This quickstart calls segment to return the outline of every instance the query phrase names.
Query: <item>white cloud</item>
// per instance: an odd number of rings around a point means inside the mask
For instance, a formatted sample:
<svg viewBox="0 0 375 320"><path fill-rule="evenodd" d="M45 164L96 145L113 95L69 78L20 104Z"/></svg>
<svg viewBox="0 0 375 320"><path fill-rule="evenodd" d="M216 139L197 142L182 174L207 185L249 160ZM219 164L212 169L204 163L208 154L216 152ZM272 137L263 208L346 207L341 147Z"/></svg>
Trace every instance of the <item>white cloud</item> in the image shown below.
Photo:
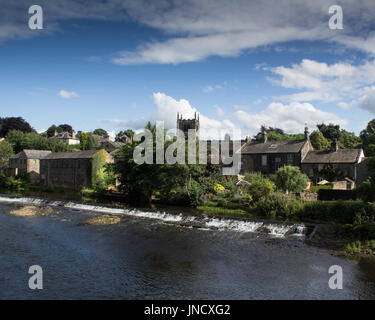
<svg viewBox="0 0 375 320"><path fill-rule="evenodd" d="M177 63L202 60L211 56L225 57L238 55L249 49L276 44L275 50L283 49L282 42L298 40L321 40L351 48L358 49L371 54L375 54L375 34L372 30L375 13L375 4L373 0L354 1L350 0L339 0L344 10L344 29L338 32L328 29L328 9L331 4L324 0L305 1L297 0L280 1L276 0L263 1L259 0L250 1L246 0L208 0L204 1L192 0L162 0L158 1L140 0L106 0L78 1L74 0L54 1L43 1L42 5L45 12L48 12L48 28L42 33L29 31L25 22L26 9L30 6L30 0L19 0L1 3L2 19L0 26L0 40L13 39L21 39L61 30L59 23L64 20L83 19L121 21L125 20L139 23L159 30L168 38L164 41L154 41L143 44L134 50L120 53L112 61L118 64L159 63Z"/></svg>
<svg viewBox="0 0 375 320"><path fill-rule="evenodd" d="M373 114L375 114L375 85L374 87L368 88L367 92L359 99L358 103L359 107Z"/></svg>
<svg viewBox="0 0 375 320"><path fill-rule="evenodd" d="M368 33L372 26L375 13L375 5L373 1L367 0L353 3L348 0L339 1L344 9L344 29L339 32L333 32L328 27L329 14L328 9L331 5L324 0L306 1L295 0L281 1L256 1L236 0L228 2L224 0L206 1L186 0L182 6L180 2L172 1L155 2L151 5L143 6L141 1L127 9L130 16L140 22L162 31L170 37L163 41L154 41L143 44L134 50L121 52L111 61L121 65L150 63L173 64L203 60L211 56L231 57L239 55L249 49L265 46L274 45L276 51L282 49L280 43L298 40L318 41L324 41L345 47L358 49L371 54L375 54L375 34ZM258 69L264 67L259 64ZM277 15L274 11L277 6Z"/></svg>
<svg viewBox="0 0 375 320"><path fill-rule="evenodd" d="M242 129L242 137L248 135L253 135L257 133L261 125L274 126L281 128L290 133L302 133L306 122L310 128L315 128L316 124L323 123L334 123L344 127L347 123L347 121L331 113L319 109L308 103L302 103L294 102L288 105L280 103L272 103L265 109L259 112L254 113L238 109L229 119L217 120L200 113L199 114L202 139L211 138L223 138L226 132L235 129ZM171 129L176 127L177 111L185 119L190 118L194 118L195 112L200 111L192 106L188 100L184 99L177 100L163 93L158 92L153 94L153 98L156 108L156 110L143 118L133 121L124 121L117 119L109 119L105 121L115 126L122 129L132 128L137 130L143 128L147 122L164 121L165 128Z"/></svg>
<svg viewBox="0 0 375 320"><path fill-rule="evenodd" d="M58 94L61 98L65 99L69 99L79 97L77 93L74 91L70 91L60 90Z"/></svg>
<svg viewBox="0 0 375 320"><path fill-rule="evenodd" d="M310 128L315 128L316 125L323 122L326 123L334 123L344 127L347 123L347 121L331 113L320 110L309 103L304 103L294 102L288 105L273 102L267 108L257 113L246 112L242 110L235 111L234 118L244 126L244 127L250 130L254 133L263 125L281 128L287 132L292 133L302 133L306 122Z"/></svg>
<svg viewBox="0 0 375 320"><path fill-rule="evenodd" d="M336 102L339 107L346 109L356 105L370 112L374 112L374 108L364 103L358 103L359 99L365 101L364 95L368 95L369 90L375 83L375 60L366 61L359 65L355 65L345 62L341 62L329 65L324 62L319 62L307 59L303 59L300 64L294 64L290 67L280 66L269 70L276 76L268 79L271 83L281 86L285 88L299 90L299 92L278 97L279 100L290 102L296 101L300 102L311 101Z"/></svg>

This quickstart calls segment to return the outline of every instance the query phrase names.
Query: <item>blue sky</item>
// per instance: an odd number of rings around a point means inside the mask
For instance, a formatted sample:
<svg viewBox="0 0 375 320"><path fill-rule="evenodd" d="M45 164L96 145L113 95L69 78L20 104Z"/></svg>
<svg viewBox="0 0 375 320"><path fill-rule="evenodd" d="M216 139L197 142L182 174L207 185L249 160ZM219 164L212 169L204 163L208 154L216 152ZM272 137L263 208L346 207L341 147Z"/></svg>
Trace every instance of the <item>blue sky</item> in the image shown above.
<svg viewBox="0 0 375 320"><path fill-rule="evenodd" d="M174 127L177 111L185 117L192 117L195 111L200 112L202 129L207 129L207 135L216 135L214 130L240 128L242 136L255 134L260 125L277 126L291 133L302 132L306 122L312 130L317 123L334 122L351 131L360 132L369 120L375 118L375 38L374 27L375 5L373 1L335 1L343 8L344 30L332 30L328 29L329 5L326 1L263 1L151 1L98 1L37 1L44 11L44 30L28 30L28 9L36 1L21 0L14 2L6 0L0 3L0 70L0 116L22 116L38 131L46 129L52 124L70 123L76 130L89 131L101 127L113 133L126 128L140 129L148 121L164 120L166 127Z"/></svg>

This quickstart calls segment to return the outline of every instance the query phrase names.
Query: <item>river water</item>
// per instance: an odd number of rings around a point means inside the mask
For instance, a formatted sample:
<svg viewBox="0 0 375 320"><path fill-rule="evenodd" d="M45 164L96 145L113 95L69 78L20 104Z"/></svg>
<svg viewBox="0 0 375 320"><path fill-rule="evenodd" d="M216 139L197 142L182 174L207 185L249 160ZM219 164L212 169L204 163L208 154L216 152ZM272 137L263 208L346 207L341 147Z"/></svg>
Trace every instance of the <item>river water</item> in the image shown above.
<svg viewBox="0 0 375 320"><path fill-rule="evenodd" d="M185 214L173 215L169 213L135 209L111 208L104 206L84 205L71 202L49 201L55 212L47 216L24 218L11 215L9 211L22 204L44 205L46 201L37 199L0 197L0 299L7 299L375 299L375 261L371 259L351 260L331 255L329 251L309 246L304 243L305 233L312 231L302 225L275 225L258 222L247 222L224 219L200 219ZM108 213L121 216L120 224L100 226L81 225L87 218ZM28 286L29 275L28 270L31 265L40 265L43 270L43 290L31 290ZM328 285L330 275L327 271L331 265L340 265L343 270L343 290L331 290ZM269 234L259 233L267 227Z"/></svg>

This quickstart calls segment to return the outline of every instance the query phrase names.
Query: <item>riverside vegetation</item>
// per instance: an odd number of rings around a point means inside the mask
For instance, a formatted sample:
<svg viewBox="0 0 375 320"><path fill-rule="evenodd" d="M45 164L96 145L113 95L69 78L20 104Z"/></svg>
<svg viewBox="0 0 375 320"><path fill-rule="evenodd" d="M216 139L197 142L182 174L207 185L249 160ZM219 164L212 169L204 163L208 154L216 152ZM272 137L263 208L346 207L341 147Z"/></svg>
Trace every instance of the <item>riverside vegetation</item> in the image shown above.
<svg viewBox="0 0 375 320"><path fill-rule="evenodd" d="M100 155L95 159L93 175L93 189L80 191L82 196L89 198L96 198L101 196L106 192L108 185L113 184L116 177L120 184L119 189L130 204L149 203L154 202L164 204L195 207L204 214L224 217L239 218L261 218L270 220L316 222L338 224L342 226L350 240L346 248L348 253L372 253L372 242L375 238L375 174L375 160L369 161L372 171L371 175L367 181L357 188L357 199L348 201L303 201L298 195L305 190L308 184L308 177L301 173L298 167L286 166L279 169L276 174L267 178L258 173L245 173L244 183L237 184L237 177L231 176L223 176L219 165L215 165L208 161L207 165L195 164L163 164L159 165L147 164L136 165L133 158L134 149L141 142L132 142L123 146L115 155L116 163L104 165ZM55 192L59 190L37 186L30 186L27 182L27 177L6 177L0 173L0 187L21 191ZM373 139L375 135L375 119L369 123L363 136L368 143L367 149L371 151ZM320 142L324 146L323 132L330 133L335 126L321 128L320 134L315 134L316 138L314 143ZM12 144L5 140L0 143L3 154L13 154ZM155 134L156 130L155 126L148 122L146 128ZM173 141L166 139L164 146L166 150ZM351 136L344 135L343 142L352 141ZM319 187L315 187L310 190L315 193ZM154 159L156 150L154 145Z"/></svg>

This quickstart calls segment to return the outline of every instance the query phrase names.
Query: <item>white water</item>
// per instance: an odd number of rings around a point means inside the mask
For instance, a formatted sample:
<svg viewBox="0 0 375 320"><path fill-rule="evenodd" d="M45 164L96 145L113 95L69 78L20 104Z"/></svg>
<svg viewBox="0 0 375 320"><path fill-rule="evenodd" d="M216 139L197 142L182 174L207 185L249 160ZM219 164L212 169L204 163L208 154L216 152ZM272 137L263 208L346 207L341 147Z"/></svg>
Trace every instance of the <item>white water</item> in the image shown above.
<svg viewBox="0 0 375 320"><path fill-rule="evenodd" d="M155 219L170 223L179 223L186 227L193 227L192 222L202 230L208 230L212 229L224 231L229 230L239 232L259 232L281 237L288 233L297 236L302 236L306 234L307 230L306 226L299 224L288 225L286 224L273 224L264 222L254 221L235 220L226 218L207 218L201 219L191 216L172 214L164 212L154 212L142 211L135 209L116 208L71 202L57 201L51 201L35 198L25 198L0 196L0 202L8 203L25 204L40 206L45 205L56 207L63 207L69 209L120 215L126 215L140 218Z"/></svg>

